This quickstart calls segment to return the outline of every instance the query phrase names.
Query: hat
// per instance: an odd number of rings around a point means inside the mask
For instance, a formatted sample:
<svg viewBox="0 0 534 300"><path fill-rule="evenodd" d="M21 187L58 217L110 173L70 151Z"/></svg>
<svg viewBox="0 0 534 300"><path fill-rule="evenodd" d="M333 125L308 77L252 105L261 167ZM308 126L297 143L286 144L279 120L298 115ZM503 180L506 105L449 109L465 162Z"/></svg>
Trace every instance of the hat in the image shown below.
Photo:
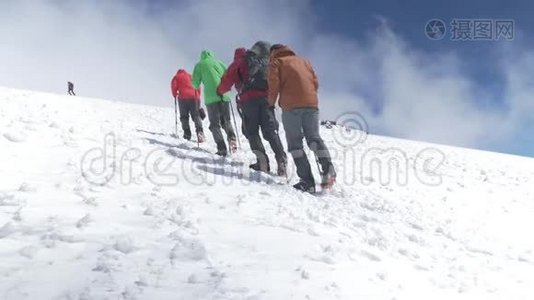
<svg viewBox="0 0 534 300"><path fill-rule="evenodd" d="M270 47L270 52L274 52L272 51L279 49L283 47L285 47L285 45L281 44L275 44Z"/></svg>
<svg viewBox="0 0 534 300"><path fill-rule="evenodd" d="M249 49L257 55L268 55L269 53L270 43L265 41L258 41Z"/></svg>

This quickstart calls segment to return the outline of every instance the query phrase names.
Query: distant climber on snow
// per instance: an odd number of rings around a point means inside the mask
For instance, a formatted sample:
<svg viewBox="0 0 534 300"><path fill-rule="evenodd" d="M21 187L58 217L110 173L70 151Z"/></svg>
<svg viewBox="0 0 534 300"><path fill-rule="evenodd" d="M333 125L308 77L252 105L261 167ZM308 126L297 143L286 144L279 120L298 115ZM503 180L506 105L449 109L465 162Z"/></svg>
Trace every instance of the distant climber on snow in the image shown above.
<svg viewBox="0 0 534 300"><path fill-rule="evenodd" d="M76 96L75 92L74 91L74 84L72 82L68 81L68 94L72 96Z"/></svg>

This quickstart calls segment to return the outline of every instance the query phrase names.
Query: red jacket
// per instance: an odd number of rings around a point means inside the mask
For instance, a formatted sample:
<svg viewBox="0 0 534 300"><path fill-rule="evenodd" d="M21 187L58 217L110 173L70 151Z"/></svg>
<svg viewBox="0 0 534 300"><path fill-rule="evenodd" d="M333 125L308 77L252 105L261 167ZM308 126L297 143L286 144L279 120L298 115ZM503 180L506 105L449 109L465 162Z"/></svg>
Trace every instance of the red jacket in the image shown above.
<svg viewBox="0 0 534 300"><path fill-rule="evenodd" d="M246 50L245 48L239 48L235 50L234 60L228 68L222 78L217 90L218 94L223 94L228 92L234 85L239 94L240 101L246 101L250 99L259 98L268 96L268 91L256 90L249 90L242 93L240 91L244 82L249 78L247 63L245 58Z"/></svg>
<svg viewBox="0 0 534 300"><path fill-rule="evenodd" d="M200 100L200 96L201 94L200 89L195 89L192 85L191 79L191 75L187 71L180 69L173 78L171 82L171 91L174 98L178 97L179 100L187 99L191 99Z"/></svg>

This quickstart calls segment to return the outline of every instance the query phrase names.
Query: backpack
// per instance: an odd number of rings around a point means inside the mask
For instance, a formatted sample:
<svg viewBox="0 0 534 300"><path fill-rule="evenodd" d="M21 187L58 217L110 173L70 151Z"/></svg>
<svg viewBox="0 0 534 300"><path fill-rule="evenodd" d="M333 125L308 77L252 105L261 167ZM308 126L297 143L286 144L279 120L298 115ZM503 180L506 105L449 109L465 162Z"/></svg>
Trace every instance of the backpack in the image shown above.
<svg viewBox="0 0 534 300"><path fill-rule="evenodd" d="M262 90L266 91L268 88L267 70L269 62L269 56L260 56L253 52L254 51L247 50L245 56L246 63L248 70L249 75L247 81L243 82L243 86L240 92L245 92L251 90ZM240 81L243 81L242 77Z"/></svg>

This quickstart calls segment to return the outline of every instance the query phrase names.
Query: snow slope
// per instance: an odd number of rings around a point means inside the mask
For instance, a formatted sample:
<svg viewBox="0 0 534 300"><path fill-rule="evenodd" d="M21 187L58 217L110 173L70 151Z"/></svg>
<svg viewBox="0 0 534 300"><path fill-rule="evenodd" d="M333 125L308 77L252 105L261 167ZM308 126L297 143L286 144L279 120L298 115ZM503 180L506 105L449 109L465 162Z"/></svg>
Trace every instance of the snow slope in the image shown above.
<svg viewBox="0 0 534 300"><path fill-rule="evenodd" d="M171 137L174 127L173 108L163 108L0 88L0 299L532 299L534 292L534 239L531 231L534 226L534 159L421 143L369 135L354 145L342 128L320 129L334 156L339 175L337 188L330 194L314 196L293 191L289 186L276 184L280 179L249 172L246 167L251 159L251 154L243 150L224 162L207 152L195 150L195 144ZM396 180L387 183L388 153L409 165ZM213 152L215 148L205 123L208 139L203 149ZM376 161L385 162L382 174L376 170ZM107 160L101 159L104 146Z"/></svg>

